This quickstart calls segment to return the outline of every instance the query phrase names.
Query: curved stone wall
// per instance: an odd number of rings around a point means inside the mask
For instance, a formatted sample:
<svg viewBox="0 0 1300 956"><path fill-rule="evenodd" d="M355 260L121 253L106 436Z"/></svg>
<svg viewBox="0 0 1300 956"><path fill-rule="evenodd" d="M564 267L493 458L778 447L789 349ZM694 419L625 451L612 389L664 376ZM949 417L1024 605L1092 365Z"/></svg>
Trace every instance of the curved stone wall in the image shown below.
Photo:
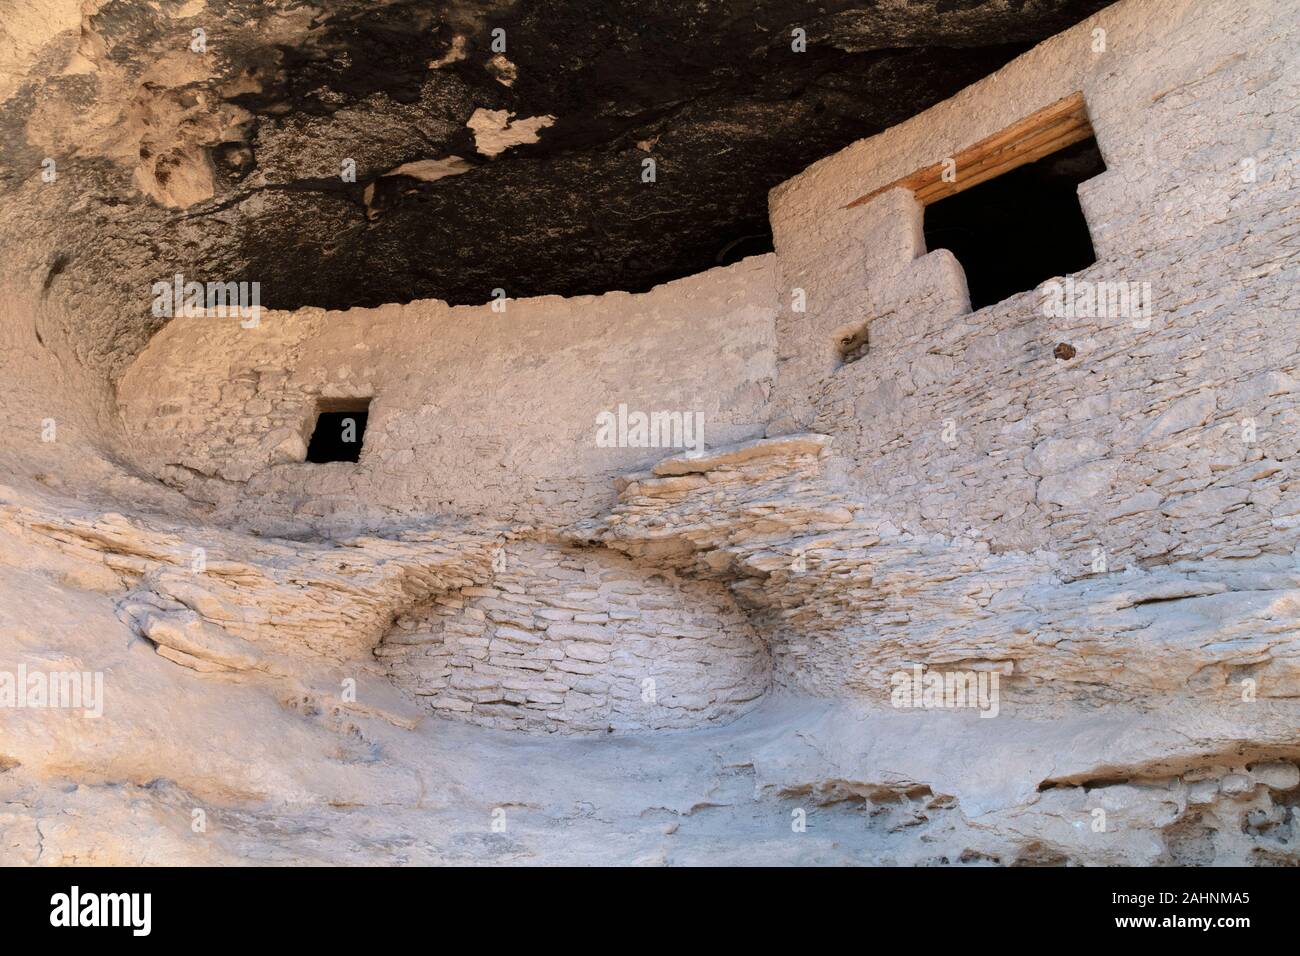
<svg viewBox="0 0 1300 956"><path fill-rule="evenodd" d="M262 315L256 327L244 327L238 317L178 317L157 335L124 376L117 392L128 435L143 469L196 499L211 501L235 520L290 515L291 524L334 515L486 514L508 520L569 521L613 504L615 476L659 460L671 448L598 443L597 416L619 409L695 416L707 445L723 444L762 435L774 376L775 264L770 254L657 287L646 294L617 293L574 299L547 297L503 302L504 311L425 301L338 313L311 309ZM308 465L304 460L319 401L355 397L372 399L359 462Z"/></svg>
<svg viewBox="0 0 1300 956"><path fill-rule="evenodd" d="M736 717L758 702L771 681L771 661L767 649L723 585L712 582L681 580L672 572L647 570L609 551L563 548L533 543L514 543L498 553L491 587L471 587L440 597L420 611L400 617L376 651L397 685L423 698L434 712L488 726L547 732L610 732L691 727Z"/></svg>

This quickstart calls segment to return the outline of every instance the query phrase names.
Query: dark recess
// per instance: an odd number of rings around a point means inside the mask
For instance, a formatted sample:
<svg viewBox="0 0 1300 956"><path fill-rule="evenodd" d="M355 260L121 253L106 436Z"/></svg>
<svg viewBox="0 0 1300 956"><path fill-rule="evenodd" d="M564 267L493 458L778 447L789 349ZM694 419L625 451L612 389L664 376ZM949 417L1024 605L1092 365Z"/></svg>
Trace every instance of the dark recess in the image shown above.
<svg viewBox="0 0 1300 956"><path fill-rule="evenodd" d="M1091 137L1060 151L932 204L925 209L924 231L927 250L950 249L964 268L973 311L1032 288L1048 278L1078 272L1096 261L1089 229L1078 200L1077 185L1106 170L1095 138Z"/></svg>
<svg viewBox="0 0 1300 956"><path fill-rule="evenodd" d="M250 58L258 64L276 63L259 91L238 100L256 116L255 171L281 186L264 191L207 262L227 275L261 282L263 304L273 308L370 306L430 297L458 304L485 304L498 286L514 298L647 290L655 285L771 250L767 191L826 155L909 117L995 70L1033 44L1104 6L1106 0L1047 0L1031 5L973 0L921 4L916 16L929 28L908 31L909 46L896 45L872 3L843 0L812 6L792 0L727 0L703 5L671 0L548 0L502 7L471 28L434 0L362 6L333 0L309 41ZM311 116L336 117L344 111L363 112L375 125L335 150L359 158L356 184L307 177L294 151ZM557 118L536 143L512 148L491 160L477 153L466 121L477 107ZM455 154L475 164L471 172L433 182L379 175L403 162ZM505 87L489 69L489 27L505 29L517 80ZM442 69L428 69L462 31L466 37L465 57ZM805 27L811 42L804 53L791 51L791 29ZM651 156L658 162L657 182L641 182L641 162ZM230 155L231 177L245 176L246 155Z"/></svg>
<svg viewBox="0 0 1300 956"><path fill-rule="evenodd" d="M308 448L307 459L308 463L358 462L368 417L370 399L346 402L322 403Z"/></svg>
<svg viewBox="0 0 1300 956"><path fill-rule="evenodd" d="M167 5L113 0L96 5L83 26L83 41L103 45L102 60L124 67L149 111L178 95L191 113L174 134L159 126L146 149L193 151L214 115L238 105L249 117L209 147L215 190L211 198L179 209L161 204L137 188L132 167L108 156L70 155L58 188L45 189L48 248L66 255L67 271L49 270L49 294L72 294L101 261L112 261L126 295L179 271L198 280L259 282L262 307L343 309L430 298L481 305L500 287L512 298L647 290L655 285L771 251L768 191L821 158L908 118L997 69L1022 52L1106 6L1109 0L912 0L905 18L878 0L710 0L555 0L469 5L451 0L322 0L314 3L219 0L204 11L211 53L203 59L205 78L181 89L143 82L152 65L189 44L192 23ZM40 140L28 142L30 119L43 102L65 101L75 115L102 107L114 93L91 73L27 83L0 108L0 193L19 188L49 152ZM93 365L125 361L163 323L104 299L83 358ZM478 109L556 118L535 143L517 145L494 157L479 152L469 122ZM459 156L472 168L433 182L390 172L406 164ZM490 44L493 30L505 30L511 79L502 75ZM656 160L657 181L642 181L642 162ZM795 28L806 33L806 49L791 46ZM355 162L355 180L341 174L345 159Z"/></svg>

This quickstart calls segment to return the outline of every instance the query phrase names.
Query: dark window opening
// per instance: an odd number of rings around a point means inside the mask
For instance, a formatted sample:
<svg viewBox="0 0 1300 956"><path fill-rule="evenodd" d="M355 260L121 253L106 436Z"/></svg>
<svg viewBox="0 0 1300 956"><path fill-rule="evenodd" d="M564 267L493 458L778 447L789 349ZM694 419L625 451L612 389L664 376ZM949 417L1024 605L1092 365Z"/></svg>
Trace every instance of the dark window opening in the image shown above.
<svg viewBox="0 0 1300 956"><path fill-rule="evenodd" d="M322 399L318 404L316 424L308 446L307 461L311 463L344 462L358 462L368 417L370 399Z"/></svg>
<svg viewBox="0 0 1300 956"><path fill-rule="evenodd" d="M1089 138L926 206L924 213L924 232L927 250L946 248L955 255L965 272L973 311L1033 288L1046 279L1078 272L1097 261L1088 227L1078 200L1077 186L1106 170L1095 137Z"/></svg>

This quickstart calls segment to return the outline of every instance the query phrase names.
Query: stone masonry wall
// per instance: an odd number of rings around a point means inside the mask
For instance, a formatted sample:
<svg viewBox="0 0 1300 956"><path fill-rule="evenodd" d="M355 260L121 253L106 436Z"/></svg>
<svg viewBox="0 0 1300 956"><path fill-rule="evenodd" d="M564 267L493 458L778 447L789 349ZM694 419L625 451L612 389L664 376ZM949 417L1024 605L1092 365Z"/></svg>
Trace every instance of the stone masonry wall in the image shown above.
<svg viewBox="0 0 1300 956"><path fill-rule="evenodd" d="M534 543L513 543L500 552L491 586L471 587L441 597L422 611L401 616L376 652L398 685L426 700L434 712L489 726L553 732L601 732L688 727L736 716L758 702L771 680L771 662L766 649L724 587L712 582L679 580L671 571L646 570L609 551L560 548Z"/></svg>
<svg viewBox="0 0 1300 956"><path fill-rule="evenodd" d="M996 669L1025 700L1101 694L1132 698L1259 680L1261 698L1293 697L1297 548L1300 543L1300 356L1294 68L1300 28L1264 0L1155 3L1127 0L1043 44L947 102L814 165L770 196L776 253L660 287L645 295L517 301L503 314L426 302L332 315L306 309L243 331L235 320L177 319L156 337L125 378L118 397L147 469L237 517L256 521L278 509L292 518L447 512L525 523L534 544L515 543L490 589L468 588L399 619L378 650L394 680L439 712L494 726L550 731L685 727L737 714L770 684L834 696L887 697L889 675L912 664ZM1034 289L972 313L962 268L950 251L925 249L923 207L897 187L851 209L853 200L975 144L1074 92L1082 92L1108 170L1078 188L1098 258L1075 281L1150 283L1151 313L1051 318ZM596 448L595 415L618 406L704 412L709 449L739 443L714 469L662 448ZM358 464L302 464L316 399L373 395L365 449ZM543 543L558 526L592 547L574 550ZM866 344L846 361L837 345L846 337ZM652 483L613 481L654 467Z"/></svg>
<svg viewBox="0 0 1300 956"><path fill-rule="evenodd" d="M1200 560L1065 580L1059 557L1046 550L994 552L985 541L902 532L885 516L826 479L834 442L828 436L804 433L747 442L694 458L672 457L621 482L620 503L610 514L578 525L577 536L630 556L638 565L727 584L764 639L774 662L774 686L821 695L890 701L894 676L916 666L937 671L990 671L1001 676L1001 703L1011 712L1059 715L1062 704L1090 706L1194 693L1199 704L1243 705L1242 681L1250 681L1250 699L1295 699L1300 678L1300 568L1294 555Z"/></svg>
<svg viewBox="0 0 1300 956"><path fill-rule="evenodd" d="M446 512L525 520L567 520L613 502L613 477L656 460L670 450L650 447L596 447L596 415L625 403L630 411L700 413L706 443L719 444L761 434L774 375L774 257L768 255L658 287L648 293L508 301L504 312L425 301L338 313L307 309L291 313L263 313L259 327L244 329L236 318L176 318L156 336L118 388L122 413L144 469L243 518L286 508L297 518L380 509L398 513ZM373 396L359 463L304 464L317 399Z"/></svg>
<svg viewBox="0 0 1300 956"><path fill-rule="evenodd" d="M1131 2L1116 4L1040 46L944 103L814 165L772 193L771 212L780 269L779 368L772 435L806 429L835 436L838 474L855 493L908 532L971 536L998 551L1047 549L1066 556L1066 575L1192 559L1290 555L1300 533L1300 498L1294 464L1300 433L1300 313L1296 236L1297 83L1294 66L1299 17L1279 17L1276 2ZM1082 92L1108 170L1078 188L1099 260L1075 280L1151 283L1152 315L1060 319L1045 316L1040 291L1031 290L971 313L962 267L947 249L925 250L922 209L909 190L893 189L854 209L849 202L971 145L1077 90ZM860 360L841 364L835 342L865 328L869 345ZM790 311L796 288L807 295L807 313ZM1077 352L1066 361L1053 356L1060 342Z"/></svg>

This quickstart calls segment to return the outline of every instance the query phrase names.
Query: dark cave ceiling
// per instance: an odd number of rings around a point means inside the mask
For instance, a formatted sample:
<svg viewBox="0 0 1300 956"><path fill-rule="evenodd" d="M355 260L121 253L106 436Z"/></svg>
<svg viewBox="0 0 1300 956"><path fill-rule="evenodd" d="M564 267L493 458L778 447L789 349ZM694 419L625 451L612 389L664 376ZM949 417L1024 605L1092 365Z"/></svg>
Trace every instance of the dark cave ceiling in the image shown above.
<svg viewBox="0 0 1300 956"><path fill-rule="evenodd" d="M426 298L479 304L501 287L511 296L636 291L768 249L767 190L830 152L897 123L989 73L1033 44L1105 6L1100 0L884 0L811 4L772 0L525 0L487 3L215 0L151 4L110 0L84 19L82 44L104 75L116 70L124 83L94 87L64 79L61 94L88 111L91 101L136 86L136 102L125 122L140 125L140 161L155 171L158 188L150 198L116 159L97 168L96 198L78 213L82 229L66 268L104 254L205 280L256 279L265 306L336 308ZM196 77L161 70L199 27L205 31L204 73ZM506 118L526 130L535 116L554 119L495 154L483 127ZM794 29L806 31L806 51L791 49ZM346 158L355 161L355 183L339 175ZM642 181L645 159L655 160L655 182ZM505 51L493 51L493 30L504 30ZM210 187L170 189L197 177ZM42 150L29 142L29 164Z"/></svg>

